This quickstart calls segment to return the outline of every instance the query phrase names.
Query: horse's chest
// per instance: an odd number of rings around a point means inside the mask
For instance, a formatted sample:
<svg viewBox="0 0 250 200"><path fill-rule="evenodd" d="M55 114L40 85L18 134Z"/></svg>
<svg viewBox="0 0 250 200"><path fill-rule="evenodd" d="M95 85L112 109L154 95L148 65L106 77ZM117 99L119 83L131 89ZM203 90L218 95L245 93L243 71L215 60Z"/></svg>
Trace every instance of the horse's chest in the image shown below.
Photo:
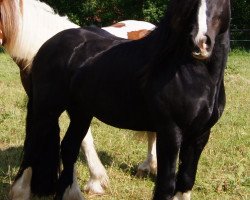
<svg viewBox="0 0 250 200"><path fill-rule="evenodd" d="M160 92L156 92L154 99L155 104L157 105L157 109L161 116L166 116L170 118L178 124L185 129L189 127L198 127L207 124L210 119L214 117L214 110L216 110L217 95L217 86L213 85L210 81L202 77L205 76L195 77L185 77L177 75L176 77L166 83L168 84L163 85Z"/></svg>

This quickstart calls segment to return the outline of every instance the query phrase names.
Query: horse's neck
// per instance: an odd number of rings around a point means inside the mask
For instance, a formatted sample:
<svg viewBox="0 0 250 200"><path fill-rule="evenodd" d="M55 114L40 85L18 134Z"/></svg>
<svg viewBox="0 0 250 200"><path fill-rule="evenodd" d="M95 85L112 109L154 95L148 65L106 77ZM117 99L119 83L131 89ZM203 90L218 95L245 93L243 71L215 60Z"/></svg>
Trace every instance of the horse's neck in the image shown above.
<svg viewBox="0 0 250 200"><path fill-rule="evenodd" d="M27 60L26 65L30 64L34 56L45 41L46 41L57 33L63 30L71 28L77 28L77 25L69 21L66 17L62 17L54 13L52 9L45 4L38 1L30 0L25 0L23 7L23 14L21 22L20 30L18 34L16 43L13 48L8 50L12 57L18 60ZM19 67L25 67L24 65Z"/></svg>
<svg viewBox="0 0 250 200"><path fill-rule="evenodd" d="M214 47L212 56L209 60L208 65L208 70L213 81L214 81L216 85L221 81L222 81L224 76L224 72L225 68L226 68L228 55L230 48L229 30L228 29L225 33L218 36L217 37Z"/></svg>
<svg viewBox="0 0 250 200"><path fill-rule="evenodd" d="M171 30L173 29L168 30L168 27L160 27L160 29L156 30L147 38L143 39L148 41L146 45L143 46L142 51L150 52L150 54L143 57L152 57L151 64L145 66L150 70L148 72L157 71L160 66L165 70L170 72L175 71L177 72L179 68L182 64L188 64L188 62L193 62L191 57L191 53L188 41L185 40L186 37L182 38L183 34L176 34ZM210 79L214 84L216 86L220 85L223 80L224 72L227 62L227 57L229 50L229 32L227 31L222 35L218 36L215 44L212 57L207 60L204 65L207 69L204 71ZM201 73L195 69L198 68L194 65L195 70L192 71L195 73ZM147 70L143 71L147 73Z"/></svg>

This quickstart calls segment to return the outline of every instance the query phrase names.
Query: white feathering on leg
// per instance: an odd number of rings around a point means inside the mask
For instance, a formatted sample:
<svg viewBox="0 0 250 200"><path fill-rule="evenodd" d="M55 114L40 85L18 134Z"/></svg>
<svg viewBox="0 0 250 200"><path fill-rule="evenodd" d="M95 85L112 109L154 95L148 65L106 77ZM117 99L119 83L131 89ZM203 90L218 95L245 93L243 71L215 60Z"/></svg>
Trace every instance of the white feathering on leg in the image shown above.
<svg viewBox="0 0 250 200"><path fill-rule="evenodd" d="M85 152L86 159L89 167L90 174L90 178L84 189L87 193L94 194L103 194L105 193L105 189L108 187L109 183L109 179L105 169L100 160L98 156L94 146L92 134L91 134L90 130L89 130L82 143L81 149Z"/></svg>
<svg viewBox="0 0 250 200"><path fill-rule="evenodd" d="M173 199L174 200L191 200L191 191L188 191L184 193L180 192L177 192Z"/></svg>
<svg viewBox="0 0 250 200"><path fill-rule="evenodd" d="M141 177L142 177L146 174L151 173L155 175L157 174L157 163L156 146L156 133L152 132L147 132L148 140L148 152L146 160L138 166L138 168L136 176Z"/></svg>
<svg viewBox="0 0 250 200"><path fill-rule="evenodd" d="M25 169L22 175L14 184L11 188L9 195L9 199L12 200L30 200L31 192L30 183L31 185L32 172L32 168L30 167L26 169Z"/></svg>
<svg viewBox="0 0 250 200"><path fill-rule="evenodd" d="M62 200L84 200L83 196L82 195L81 191L77 182L76 174L76 170L74 169L73 177L73 181L72 185L71 185L67 188L66 189L63 196Z"/></svg>

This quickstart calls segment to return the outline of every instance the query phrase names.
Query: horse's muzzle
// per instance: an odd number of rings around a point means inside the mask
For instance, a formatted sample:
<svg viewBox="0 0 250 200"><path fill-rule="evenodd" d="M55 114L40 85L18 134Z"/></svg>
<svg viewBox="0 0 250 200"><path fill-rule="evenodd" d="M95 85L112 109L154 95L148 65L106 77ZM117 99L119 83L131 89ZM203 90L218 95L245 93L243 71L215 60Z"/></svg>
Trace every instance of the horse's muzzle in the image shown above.
<svg viewBox="0 0 250 200"><path fill-rule="evenodd" d="M194 41L194 48L192 52L192 56L197 59L201 60L205 60L209 58L211 54L211 40L209 36L207 35L205 35L205 36L198 40L199 41Z"/></svg>

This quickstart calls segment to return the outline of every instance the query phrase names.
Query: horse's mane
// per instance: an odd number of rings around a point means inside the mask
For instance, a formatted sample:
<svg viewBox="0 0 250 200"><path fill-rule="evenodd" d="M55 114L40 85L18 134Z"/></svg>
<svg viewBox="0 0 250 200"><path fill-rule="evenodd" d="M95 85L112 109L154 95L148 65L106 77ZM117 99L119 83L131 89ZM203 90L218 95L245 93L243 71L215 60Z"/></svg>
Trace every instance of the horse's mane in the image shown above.
<svg viewBox="0 0 250 200"><path fill-rule="evenodd" d="M159 65L167 59L172 59L177 57L180 62L180 58L186 58L187 53L191 55L189 51L190 46L188 38L191 30L190 21L194 19L194 10L196 10L199 2L198 0L186 0L190 2L184 5L183 5L176 1L170 1L168 6L165 12L165 16L161 19L156 29L149 34L145 40L150 39L156 40L155 43L160 44L157 48L157 51L153 52L155 53L154 59L151 64L155 66ZM180 56L176 56L177 53Z"/></svg>
<svg viewBox="0 0 250 200"><path fill-rule="evenodd" d="M67 17L62 17L55 13L53 9L46 4L41 2L37 0L10 0L3 0L1 4L1 14L4 33L6 41L4 45L9 54L14 58L15 58L16 62L26 60L28 66L32 61L33 57L44 42L57 33L63 30L70 28L77 28L77 25L69 21ZM36 35L31 29L35 29Z"/></svg>

